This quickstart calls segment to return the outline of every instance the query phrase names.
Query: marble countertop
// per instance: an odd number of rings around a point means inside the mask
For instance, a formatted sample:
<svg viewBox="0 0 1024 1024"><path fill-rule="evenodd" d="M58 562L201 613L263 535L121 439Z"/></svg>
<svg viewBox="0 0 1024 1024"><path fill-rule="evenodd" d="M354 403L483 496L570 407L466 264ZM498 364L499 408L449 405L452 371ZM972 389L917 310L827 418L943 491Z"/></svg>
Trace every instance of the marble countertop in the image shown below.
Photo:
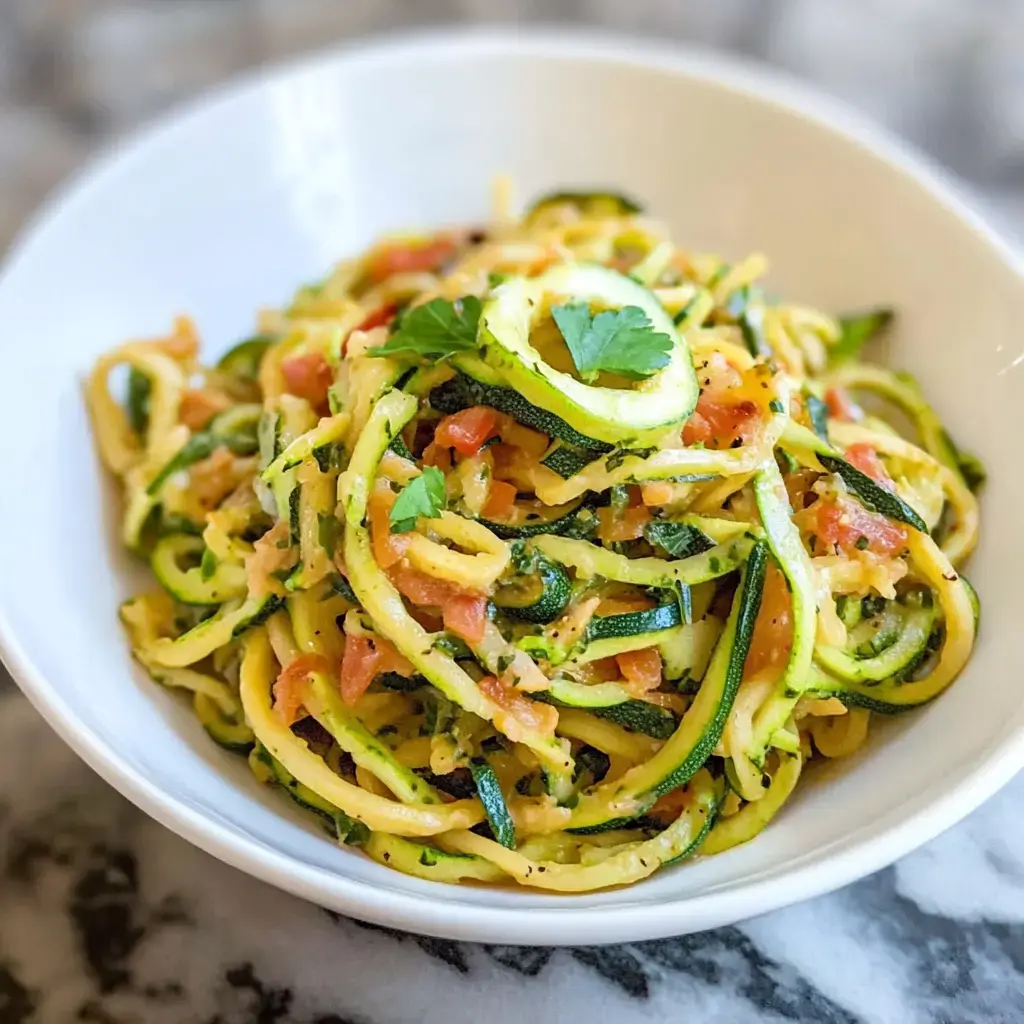
<svg viewBox="0 0 1024 1024"><path fill-rule="evenodd" d="M345 920L275 891L207 857L135 810L66 749L20 695L0 677L0 1024L136 1024L365 1024L586 1019L587 1023L696 1020L742 1024L1020 1024L1024 1012L1024 776L960 825L891 868L834 894L738 926L676 939L603 948L523 948L474 945L406 935ZM968 180L1008 237L1024 239L1024 0L549 0L0 0L0 252L41 198L100 144L170 105L243 68L364 32L439 21L558 18L707 43L778 64L853 102L915 141Z"/></svg>

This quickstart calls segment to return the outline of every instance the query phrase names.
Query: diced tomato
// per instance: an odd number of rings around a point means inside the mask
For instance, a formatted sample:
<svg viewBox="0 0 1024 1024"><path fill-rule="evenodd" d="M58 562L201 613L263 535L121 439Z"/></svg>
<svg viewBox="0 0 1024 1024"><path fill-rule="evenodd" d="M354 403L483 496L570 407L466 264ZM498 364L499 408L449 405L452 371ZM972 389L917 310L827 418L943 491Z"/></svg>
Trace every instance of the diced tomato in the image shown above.
<svg viewBox="0 0 1024 1024"><path fill-rule="evenodd" d="M711 398L707 392L701 394L695 410L684 425L682 436L685 445L701 443L708 447L718 449L731 447L735 442L750 443L755 437L759 413L757 405L749 400L732 403Z"/></svg>
<svg viewBox="0 0 1024 1024"><path fill-rule="evenodd" d="M222 392L209 388L190 388L183 391L179 406L179 421L194 431L201 430L217 414L227 409L233 404L231 399Z"/></svg>
<svg viewBox="0 0 1024 1024"><path fill-rule="evenodd" d="M289 393L307 400L319 413L327 410L327 390L333 382L333 372L322 352L309 352L286 359L281 364L281 372L285 379L286 389Z"/></svg>
<svg viewBox="0 0 1024 1024"><path fill-rule="evenodd" d="M620 670L633 691L644 693L657 688L662 682L662 658L657 648L651 647L620 654L615 657Z"/></svg>
<svg viewBox="0 0 1024 1024"><path fill-rule="evenodd" d="M487 622L487 599L484 595L464 594L456 594L447 599L442 606L442 615L445 628L470 643L477 643L483 639Z"/></svg>
<svg viewBox="0 0 1024 1024"><path fill-rule="evenodd" d="M438 236L422 244L402 244L385 247L379 250L371 257L368 272L374 283L378 283L396 273L434 272L452 257L458 248L455 241L449 237Z"/></svg>
<svg viewBox="0 0 1024 1024"><path fill-rule="evenodd" d="M513 484L499 480L492 480L487 502L484 507L483 512L488 519L502 519L508 516L513 509L518 491Z"/></svg>
<svg viewBox="0 0 1024 1024"><path fill-rule="evenodd" d="M308 653L298 656L282 669L277 678L274 687L274 711L289 728L296 720L304 699L306 681L310 673L318 671L328 673L331 668L326 658L319 654Z"/></svg>
<svg viewBox="0 0 1024 1024"><path fill-rule="evenodd" d="M396 564L404 555L411 541L411 534L392 533L389 514L397 496L386 483L378 482L371 494L369 501L369 512L371 539L375 559L382 568L386 569Z"/></svg>
<svg viewBox="0 0 1024 1024"><path fill-rule="evenodd" d="M340 688L343 701L350 706L354 705L365 692L378 673L381 655L371 638L363 636L346 636L345 648L340 670Z"/></svg>
<svg viewBox="0 0 1024 1024"><path fill-rule="evenodd" d="M652 482L641 485L641 490L643 503L648 506L657 506L667 504L673 500L674 492L673 484L668 482Z"/></svg>
<svg viewBox="0 0 1024 1024"><path fill-rule="evenodd" d="M885 467L874 448L866 443L857 443L848 447L844 454L846 461L889 490L894 490L895 486Z"/></svg>
<svg viewBox="0 0 1024 1024"><path fill-rule="evenodd" d="M356 329L365 332L390 323L398 310L398 306L394 304L388 304L378 308L363 320Z"/></svg>
<svg viewBox="0 0 1024 1024"><path fill-rule="evenodd" d="M598 539L606 543L639 539L643 534L643 526L653 518L645 505L636 505L623 509L615 509L609 506L597 510L599 525L596 532Z"/></svg>
<svg viewBox="0 0 1024 1024"><path fill-rule="evenodd" d="M856 420L858 411L846 390L840 387L831 387L826 390L825 400L829 415L833 418L844 421Z"/></svg>
<svg viewBox="0 0 1024 1024"><path fill-rule="evenodd" d="M766 576L761 605L754 629L744 671L745 676L752 676L771 666L781 665L788 659L793 640L792 613L792 600L784 575L774 564L770 564Z"/></svg>
<svg viewBox="0 0 1024 1024"><path fill-rule="evenodd" d="M470 456L477 454L486 440L497 435L498 415L495 410L485 406L474 406L444 417L438 424L434 436L434 443L443 447L454 447L461 455Z"/></svg>
<svg viewBox="0 0 1024 1024"><path fill-rule="evenodd" d="M855 501L847 498L838 498L834 501L820 501L814 506L817 510L816 521L817 549L823 549L829 554L835 546L847 555L865 549L879 555L892 556L906 548L907 534L905 528L881 515L868 511Z"/></svg>
<svg viewBox="0 0 1024 1024"><path fill-rule="evenodd" d="M535 731L543 735L554 735L558 720L558 712L553 706L529 699L510 686L505 685L494 676L485 676L477 684L481 692L524 727Z"/></svg>
<svg viewBox="0 0 1024 1024"><path fill-rule="evenodd" d="M455 585L422 572L407 565L399 564L392 567L387 574L396 588L415 605L442 606L459 590Z"/></svg>

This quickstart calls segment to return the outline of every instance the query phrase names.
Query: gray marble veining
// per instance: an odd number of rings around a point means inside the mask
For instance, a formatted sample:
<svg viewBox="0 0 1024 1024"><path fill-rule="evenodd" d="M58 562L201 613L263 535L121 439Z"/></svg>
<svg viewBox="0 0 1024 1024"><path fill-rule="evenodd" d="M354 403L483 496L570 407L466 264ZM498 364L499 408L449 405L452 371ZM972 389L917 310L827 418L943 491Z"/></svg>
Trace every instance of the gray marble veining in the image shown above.
<svg viewBox="0 0 1024 1024"><path fill-rule="evenodd" d="M0 697L0 1024L37 1022L279 1024L586 1020L590 1023L699 1020L732 1024L1016 1024L1024 1018L1024 780L1019 779L965 822L897 865L843 891L733 928L673 940L565 950L470 945L392 933L338 918L270 889L212 860L141 815L79 762L9 686ZM782 66L865 108L965 177L1009 236L1024 238L1024 0L293 0L0 0L0 252L42 197L105 140L242 69L369 31L448 21L574 21L714 45Z"/></svg>

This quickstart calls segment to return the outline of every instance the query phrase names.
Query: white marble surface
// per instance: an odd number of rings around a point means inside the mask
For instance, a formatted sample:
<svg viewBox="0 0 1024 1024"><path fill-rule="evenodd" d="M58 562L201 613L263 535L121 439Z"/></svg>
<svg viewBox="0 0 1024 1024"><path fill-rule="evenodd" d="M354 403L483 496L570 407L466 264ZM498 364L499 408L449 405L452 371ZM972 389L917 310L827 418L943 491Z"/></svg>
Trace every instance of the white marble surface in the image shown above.
<svg viewBox="0 0 1024 1024"><path fill-rule="evenodd" d="M79 762L0 678L0 1024L90 1021L96 1024L372 1024L480 1021L704 1021L728 1024L1019 1024L1024 1015L1024 777L959 826L898 865L838 893L736 927L684 938L600 949L482 947L394 934L340 919L274 891L208 858L137 812ZM779 64L866 108L965 176L1009 236L1024 239L1024 0L376 0L0 0L0 252L41 197L100 143L237 70L352 35L405 25L452 20L574 20L709 43Z"/></svg>

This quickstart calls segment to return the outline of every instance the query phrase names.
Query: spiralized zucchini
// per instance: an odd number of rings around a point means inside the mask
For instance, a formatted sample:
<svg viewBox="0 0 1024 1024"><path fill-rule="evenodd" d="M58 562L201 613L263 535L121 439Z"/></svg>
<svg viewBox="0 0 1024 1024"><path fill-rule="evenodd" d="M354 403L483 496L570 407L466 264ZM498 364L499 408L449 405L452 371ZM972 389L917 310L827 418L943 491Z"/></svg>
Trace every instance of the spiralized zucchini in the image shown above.
<svg viewBox="0 0 1024 1024"><path fill-rule="evenodd" d="M913 378L861 360L859 346L889 311L841 319L772 298L757 285L768 264L759 252L734 263L680 248L629 199L612 194L554 193L516 219L504 212L490 226L384 239L275 311L211 368L198 364L196 330L182 317L167 337L128 342L99 359L86 387L99 456L124 487L123 542L151 563L159 588L125 602L119 610L137 660L160 685L189 694L201 726L227 750L246 754L256 779L278 788L336 841L360 848L379 865L438 882L513 885L571 894L633 883L687 856L721 854L765 829L818 760L850 756L867 742L873 714L895 714L937 698L966 665L976 637L979 603L961 568L978 540L980 463L954 443Z"/></svg>

